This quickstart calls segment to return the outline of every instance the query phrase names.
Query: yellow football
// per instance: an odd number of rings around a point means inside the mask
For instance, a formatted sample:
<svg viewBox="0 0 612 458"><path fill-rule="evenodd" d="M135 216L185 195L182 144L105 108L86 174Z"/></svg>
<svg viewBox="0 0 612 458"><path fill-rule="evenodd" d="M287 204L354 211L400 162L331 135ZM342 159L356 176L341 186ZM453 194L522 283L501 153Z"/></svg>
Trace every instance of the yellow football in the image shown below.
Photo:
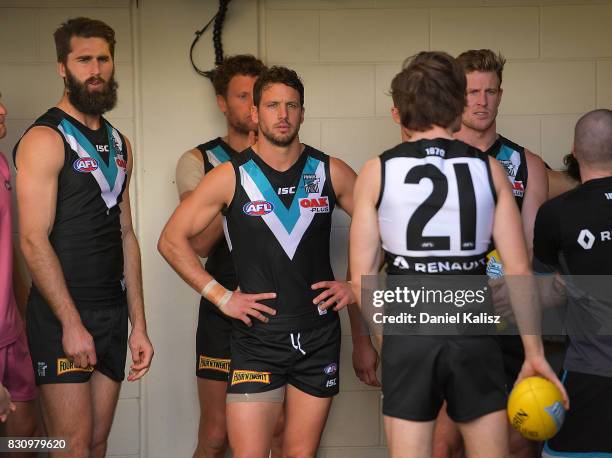
<svg viewBox="0 0 612 458"><path fill-rule="evenodd" d="M526 438L535 441L544 441L554 436L560 429L565 417L562 394L554 384L546 379L539 377L529 377L524 379L515 386L509 396L507 411L510 424Z"/></svg>

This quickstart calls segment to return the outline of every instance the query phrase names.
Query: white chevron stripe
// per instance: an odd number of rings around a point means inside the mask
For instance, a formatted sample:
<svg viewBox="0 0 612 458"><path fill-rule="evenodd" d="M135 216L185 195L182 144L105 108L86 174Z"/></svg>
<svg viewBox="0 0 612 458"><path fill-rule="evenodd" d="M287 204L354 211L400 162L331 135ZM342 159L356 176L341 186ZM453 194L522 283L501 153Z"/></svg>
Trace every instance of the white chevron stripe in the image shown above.
<svg viewBox="0 0 612 458"><path fill-rule="evenodd" d="M300 207L300 216L293 229L289 234L277 216L274 211L261 217L272 232L290 259L292 259L305 232L311 223L316 214ZM249 174L248 174L241 165L240 170L241 184L251 201L266 200L265 198ZM324 163L320 162L315 172L320 184L318 193L312 193L307 196L316 199L320 196L325 184L325 174Z"/></svg>
<svg viewBox="0 0 612 458"><path fill-rule="evenodd" d="M113 190L111 191L110 186L105 177L102 171L99 168L94 171L89 173L93 175L101 190L101 196L106 205L109 209L117 205L117 199L123 183L125 175L125 170L121 168L118 168L117 178L115 182ZM79 144L75 137L66 132L61 125L57 127L63 134L66 141L75 152L82 158L91 158L90 154Z"/></svg>

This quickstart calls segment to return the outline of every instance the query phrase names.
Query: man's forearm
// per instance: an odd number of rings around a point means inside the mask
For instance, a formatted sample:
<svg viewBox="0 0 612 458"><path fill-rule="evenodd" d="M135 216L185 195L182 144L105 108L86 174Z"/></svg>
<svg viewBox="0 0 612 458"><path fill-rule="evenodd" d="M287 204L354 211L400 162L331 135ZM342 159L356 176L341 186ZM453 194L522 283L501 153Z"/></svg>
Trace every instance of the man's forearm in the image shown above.
<svg viewBox="0 0 612 458"><path fill-rule="evenodd" d="M349 304L347 308L353 339L364 336L368 336L369 339L369 333L367 325L362 317L360 308L358 304Z"/></svg>
<svg viewBox="0 0 612 458"><path fill-rule="evenodd" d="M25 319L27 298L29 289L23 276L18 255L19 253L15 245L13 251L13 291L16 301L18 309L23 319Z"/></svg>
<svg viewBox="0 0 612 458"><path fill-rule="evenodd" d="M204 269L196 253L191 246L188 239L169 237L165 230L162 234L158 243L158 250L169 264L186 283L198 292L200 292L203 286L213 278Z"/></svg>
<svg viewBox="0 0 612 458"><path fill-rule="evenodd" d="M63 326L69 325L74 322L80 322L80 316L70 295L66 284L62 269L56 254L46 237L33 237L21 236L21 248L29 270L32 276L33 281L49 305L54 314Z"/></svg>
<svg viewBox="0 0 612 458"><path fill-rule="evenodd" d="M142 279L141 256L138 242L133 231L131 231L123 237L124 265L124 274L127 291L128 311L132 329L140 329L146 331L146 322L144 308L144 301L142 285Z"/></svg>

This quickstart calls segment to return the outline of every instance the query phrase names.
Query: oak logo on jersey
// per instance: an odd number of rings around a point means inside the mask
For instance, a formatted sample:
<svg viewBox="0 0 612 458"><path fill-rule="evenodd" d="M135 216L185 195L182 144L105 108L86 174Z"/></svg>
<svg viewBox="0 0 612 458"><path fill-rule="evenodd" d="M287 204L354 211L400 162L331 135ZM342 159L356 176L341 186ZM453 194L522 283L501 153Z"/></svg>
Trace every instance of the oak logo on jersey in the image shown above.
<svg viewBox="0 0 612 458"><path fill-rule="evenodd" d="M98 163L95 158L87 157L82 157L75 160L73 164L73 167L75 171L83 173L88 173L93 172L99 168Z"/></svg>
<svg viewBox="0 0 612 458"><path fill-rule="evenodd" d="M75 367L74 363L67 358L57 358L57 376L67 373L76 372L93 372L94 368L91 366L84 368L79 367Z"/></svg>
<svg viewBox="0 0 612 458"><path fill-rule="evenodd" d="M200 355L199 360L198 369L201 370L205 369L217 371L225 373L229 373L230 369L230 359L226 359L212 358L204 355Z"/></svg>
<svg viewBox="0 0 612 458"><path fill-rule="evenodd" d="M329 213L330 210L328 196L322 196L317 198L303 198L299 199L299 203L302 208L308 211L315 213Z"/></svg>
<svg viewBox="0 0 612 458"><path fill-rule="evenodd" d="M231 381L232 386L237 384L244 383L256 383L269 384L271 372L263 372L247 370L234 370Z"/></svg>
<svg viewBox="0 0 612 458"><path fill-rule="evenodd" d="M518 197L523 197L524 195L524 186L522 181L518 180L511 180L513 194Z"/></svg>
<svg viewBox="0 0 612 458"><path fill-rule="evenodd" d="M126 169L127 168L127 164L123 156L118 154L115 157L115 161L117 166L120 168Z"/></svg>
<svg viewBox="0 0 612 458"><path fill-rule="evenodd" d="M320 179L315 175L317 174L304 174L303 176L304 188L307 193L319 193L319 183Z"/></svg>
<svg viewBox="0 0 612 458"><path fill-rule="evenodd" d="M274 208L273 204L267 201L263 200L254 201L248 202L243 206L243 212L250 216L262 216L268 214L272 212Z"/></svg>

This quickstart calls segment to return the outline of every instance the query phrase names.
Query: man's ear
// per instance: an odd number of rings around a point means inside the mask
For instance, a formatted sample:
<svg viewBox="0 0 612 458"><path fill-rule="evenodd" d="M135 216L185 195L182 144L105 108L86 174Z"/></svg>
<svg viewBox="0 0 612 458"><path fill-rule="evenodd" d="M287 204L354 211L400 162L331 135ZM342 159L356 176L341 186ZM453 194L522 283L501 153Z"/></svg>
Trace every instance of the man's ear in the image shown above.
<svg viewBox="0 0 612 458"><path fill-rule="evenodd" d="M251 119L253 122L253 123L258 125L258 110L257 106L253 105L251 107Z"/></svg>
<svg viewBox="0 0 612 458"><path fill-rule="evenodd" d="M401 117L398 108L394 106L394 107L391 108L391 114L393 119L395 123L401 125Z"/></svg>
<svg viewBox="0 0 612 458"><path fill-rule="evenodd" d="M221 95L217 95L216 98L217 104L219 108L224 115L226 115L228 109L227 105L227 101L224 99L226 98Z"/></svg>
<svg viewBox="0 0 612 458"><path fill-rule="evenodd" d="M64 63L62 62L58 62L57 65L57 70L59 74L62 78L66 78L66 67Z"/></svg>

